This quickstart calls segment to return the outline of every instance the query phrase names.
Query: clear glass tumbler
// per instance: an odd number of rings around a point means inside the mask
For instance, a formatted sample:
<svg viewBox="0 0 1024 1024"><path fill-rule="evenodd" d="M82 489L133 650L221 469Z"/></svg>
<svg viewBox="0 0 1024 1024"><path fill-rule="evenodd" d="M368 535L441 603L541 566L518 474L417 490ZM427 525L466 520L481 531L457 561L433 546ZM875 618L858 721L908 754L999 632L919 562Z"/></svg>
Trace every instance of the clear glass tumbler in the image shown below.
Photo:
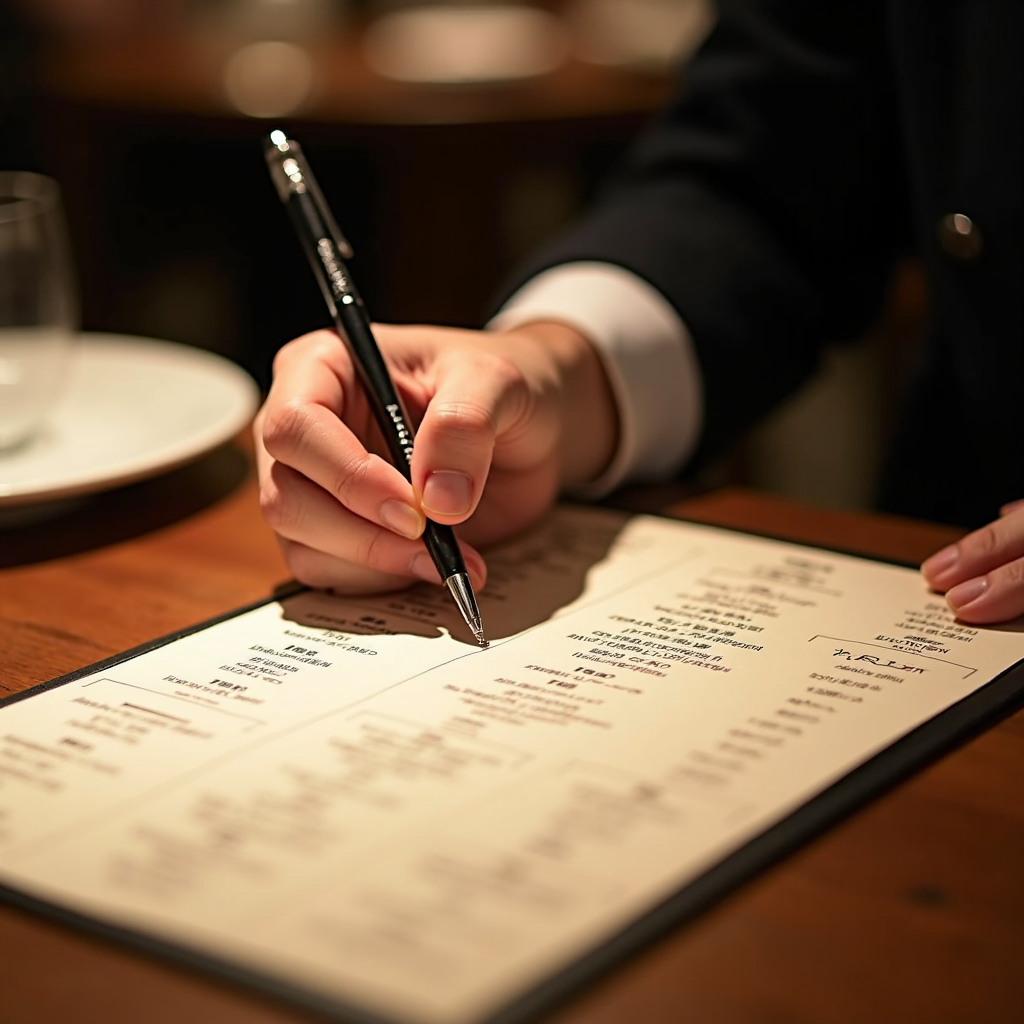
<svg viewBox="0 0 1024 1024"><path fill-rule="evenodd" d="M0 172L0 452L26 445L38 434L59 398L70 368L78 324L77 298L59 188L51 178L27 172Z"/></svg>

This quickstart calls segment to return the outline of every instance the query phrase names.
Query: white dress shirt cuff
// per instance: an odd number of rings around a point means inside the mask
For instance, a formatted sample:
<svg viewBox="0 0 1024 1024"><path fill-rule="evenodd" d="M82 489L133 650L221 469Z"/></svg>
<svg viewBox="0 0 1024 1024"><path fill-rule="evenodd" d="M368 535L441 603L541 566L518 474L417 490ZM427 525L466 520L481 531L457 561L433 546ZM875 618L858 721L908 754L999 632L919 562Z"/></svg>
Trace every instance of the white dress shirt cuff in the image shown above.
<svg viewBox="0 0 1024 1024"><path fill-rule="evenodd" d="M557 266L538 275L515 293L487 325L490 330L508 330L538 321L557 321L575 328L590 340L601 357L618 406L620 433L618 449L602 476L573 492L581 498L600 498L624 483L665 480L679 471L691 456L699 438L703 416L701 374L689 331L675 310L657 289L630 271L616 265L597 262L580 262Z"/></svg>

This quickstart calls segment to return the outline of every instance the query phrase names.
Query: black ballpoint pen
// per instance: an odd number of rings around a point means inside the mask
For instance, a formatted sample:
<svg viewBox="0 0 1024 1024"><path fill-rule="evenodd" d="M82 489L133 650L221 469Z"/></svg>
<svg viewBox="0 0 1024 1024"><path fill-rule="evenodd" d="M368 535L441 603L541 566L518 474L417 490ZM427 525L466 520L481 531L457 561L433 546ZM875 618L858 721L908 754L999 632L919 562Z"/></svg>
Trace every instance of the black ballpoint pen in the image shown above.
<svg viewBox="0 0 1024 1024"><path fill-rule="evenodd" d="M392 460L407 479L411 479L410 467L415 434L372 332L370 318L344 261L353 255L351 247L341 233L298 144L276 129L266 140L265 151L270 173L323 293L337 331L350 350L375 417L385 439ZM479 645L487 646L476 598L456 539L451 528L428 519L422 536L432 560Z"/></svg>

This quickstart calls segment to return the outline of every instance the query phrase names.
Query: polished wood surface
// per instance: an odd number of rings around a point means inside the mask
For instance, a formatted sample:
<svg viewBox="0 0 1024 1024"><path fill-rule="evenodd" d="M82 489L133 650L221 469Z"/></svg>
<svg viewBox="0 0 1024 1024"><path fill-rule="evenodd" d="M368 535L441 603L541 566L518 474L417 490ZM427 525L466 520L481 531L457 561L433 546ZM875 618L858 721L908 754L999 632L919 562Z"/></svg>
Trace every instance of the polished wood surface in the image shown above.
<svg viewBox="0 0 1024 1024"><path fill-rule="evenodd" d="M300 40L297 46L308 55L313 80L307 96L292 109L276 114L309 123L389 126L476 124L603 118L651 112L666 100L673 80L668 73L609 68L570 58L546 74L503 82L469 84L425 84L396 81L376 73L367 63L360 34L353 29ZM105 40L68 40L49 49L41 68L41 83L47 92L98 107L243 120L248 116L233 103L225 85L225 70L230 58L242 48L246 40L210 33L180 31Z"/></svg>
<svg viewBox="0 0 1024 1024"><path fill-rule="evenodd" d="M1018 713L971 740L584 991L549 1015L556 1024L671 1024L678 1021L813 1024L888 1022L1011 1024L1024 1018L1020 967L1024 950L1024 716ZM17 510L0 508L0 694L8 694L271 593L288 575L272 537L259 518L254 479L243 447L228 447L168 476L50 511L49 518L17 525ZM9 908L0 907L0 1020L5 1024L172 1024L278 1024L316 1019L294 1009ZM903 520L805 508L748 491L730 489L687 498L675 507L690 518L915 562L956 535L951 529ZM672 493L651 491L632 499L662 508Z"/></svg>

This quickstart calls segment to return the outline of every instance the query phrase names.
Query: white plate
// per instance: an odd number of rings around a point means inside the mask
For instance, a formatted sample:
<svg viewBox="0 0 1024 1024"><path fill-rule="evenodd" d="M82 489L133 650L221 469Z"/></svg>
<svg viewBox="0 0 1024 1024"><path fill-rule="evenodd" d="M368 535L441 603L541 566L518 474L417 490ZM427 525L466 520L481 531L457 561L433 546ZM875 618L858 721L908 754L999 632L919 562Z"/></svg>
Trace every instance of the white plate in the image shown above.
<svg viewBox="0 0 1024 1024"><path fill-rule="evenodd" d="M258 403L258 390L253 380L237 365L206 351L182 345L148 339L102 334L81 334L65 394L44 428L26 445L0 455L0 507L51 500L106 489L142 479L188 462L231 438L251 420Z"/></svg>

